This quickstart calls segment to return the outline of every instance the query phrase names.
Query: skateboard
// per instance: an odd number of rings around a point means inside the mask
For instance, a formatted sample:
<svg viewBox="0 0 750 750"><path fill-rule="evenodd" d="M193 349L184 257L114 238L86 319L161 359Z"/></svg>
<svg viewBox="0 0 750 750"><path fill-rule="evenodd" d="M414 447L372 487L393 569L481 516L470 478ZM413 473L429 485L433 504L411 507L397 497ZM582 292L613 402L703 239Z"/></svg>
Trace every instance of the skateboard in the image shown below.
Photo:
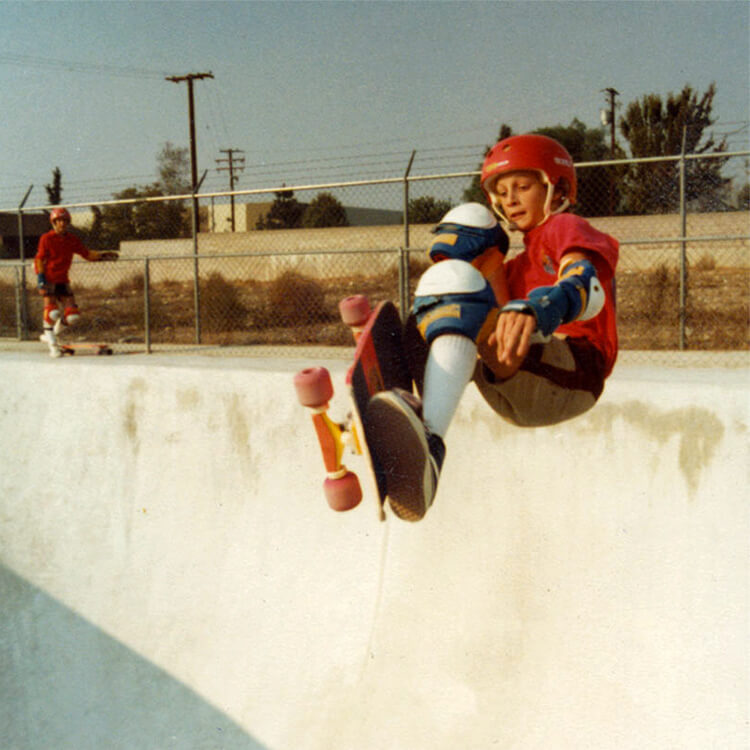
<svg viewBox="0 0 750 750"><path fill-rule="evenodd" d="M347 468L342 460L345 450L363 457L378 501L379 520L385 520L384 506L387 492L385 476L375 456L371 455L367 445L367 425L366 410L370 398L378 392L398 387L411 391L412 383L403 353L402 324L398 311L392 302L381 302L372 310L366 296L356 295L340 301L339 308L343 322L351 328L356 344L353 361L347 372L345 380L351 403L351 412L343 423L334 422L328 415L329 403L333 395L333 387L328 369L321 367L308 368L295 375L294 382L300 404L309 408L320 445L327 474L324 484L324 492L331 508L338 511L350 510L361 503L362 491L358 476Z"/></svg>
<svg viewBox="0 0 750 750"><path fill-rule="evenodd" d="M44 333L38 339L49 347L50 356L55 357L61 357L66 354L73 355L78 351L84 351L93 354L112 354L112 347L108 344L91 344L87 343L67 344L62 344L58 341L52 345L47 337Z"/></svg>
<svg viewBox="0 0 750 750"><path fill-rule="evenodd" d="M78 351L86 351L95 355L112 355L113 351L109 344L103 343L91 343L85 342L64 344L58 341L52 344L43 332L39 338L41 342L47 344L51 356L57 358L67 355L73 355Z"/></svg>
<svg viewBox="0 0 750 750"><path fill-rule="evenodd" d="M96 355L113 355L113 350L107 343L75 343L65 344L57 343L64 356L65 355L75 355L77 351L84 351Z"/></svg>

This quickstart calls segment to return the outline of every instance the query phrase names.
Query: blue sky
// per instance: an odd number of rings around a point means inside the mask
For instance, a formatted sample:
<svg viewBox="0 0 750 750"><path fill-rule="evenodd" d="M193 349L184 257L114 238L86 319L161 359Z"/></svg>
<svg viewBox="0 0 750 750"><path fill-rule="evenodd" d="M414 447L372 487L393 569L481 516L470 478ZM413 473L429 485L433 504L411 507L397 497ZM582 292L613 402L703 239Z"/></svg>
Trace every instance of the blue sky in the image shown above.
<svg viewBox="0 0 750 750"><path fill-rule="evenodd" d="M750 94L749 3L742 1L556 2L380 2L376 0L272 2L6 2L0 3L0 208L18 205L29 185L36 185L27 205L43 205L54 166L62 169L64 201L102 199L125 187L150 183L157 179L156 156L166 142L188 146L187 85L165 81L165 76L211 71L215 79L195 82L199 173L209 169L203 190L227 189L227 176L214 170L222 148L243 149L246 163L238 188L402 175L412 149L418 150L414 168L427 174L476 168L485 145L492 144L503 121L518 131L581 120L590 127L598 126L606 86L618 89L622 106L650 92L666 95L689 84L701 93L715 80L716 133L729 133L730 148L745 149L750 145Z"/></svg>

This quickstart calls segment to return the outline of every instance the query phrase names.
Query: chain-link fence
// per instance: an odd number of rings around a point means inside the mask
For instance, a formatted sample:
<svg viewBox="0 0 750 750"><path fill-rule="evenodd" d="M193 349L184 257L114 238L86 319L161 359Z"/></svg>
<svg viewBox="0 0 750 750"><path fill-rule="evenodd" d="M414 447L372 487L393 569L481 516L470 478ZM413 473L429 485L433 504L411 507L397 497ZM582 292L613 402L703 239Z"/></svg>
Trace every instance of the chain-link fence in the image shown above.
<svg viewBox="0 0 750 750"><path fill-rule="evenodd" d="M367 182L290 187L193 196L161 197L69 206L77 230L90 247L121 250L119 263L74 263L70 277L83 318L67 335L73 340L106 341L122 349L142 351L220 347L282 355L299 346L351 346L350 334L339 321L337 301L352 293L365 293L374 301L393 298L404 312L409 307L414 284L425 268L431 227L448 208L473 197L477 173L393 178ZM750 218L746 195L728 175L746 179L749 152L695 157L577 164L579 185L578 212L620 241L621 257L617 275L617 306L621 348L635 350L747 350L750 279ZM15 258L0 262L0 338L34 340L41 331L42 306L29 260L38 238L22 229L45 207L16 211L12 219L20 228ZM518 235L512 235L511 253L522 249ZM5 256L14 254L5 236Z"/></svg>

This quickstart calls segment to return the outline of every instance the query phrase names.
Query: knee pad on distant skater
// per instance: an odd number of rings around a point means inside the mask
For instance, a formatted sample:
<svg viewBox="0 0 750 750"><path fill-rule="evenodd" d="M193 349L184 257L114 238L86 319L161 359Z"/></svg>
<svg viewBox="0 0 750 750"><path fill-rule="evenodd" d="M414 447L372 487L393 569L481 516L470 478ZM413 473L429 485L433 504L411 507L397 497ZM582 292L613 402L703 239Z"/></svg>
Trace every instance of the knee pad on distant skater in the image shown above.
<svg viewBox="0 0 750 750"><path fill-rule="evenodd" d="M413 311L420 332L428 344L440 335L449 334L462 335L476 342L490 314L498 306L491 288L482 274L467 261L450 259L439 262L427 269L420 279L416 290Z"/></svg>
<svg viewBox="0 0 750 750"><path fill-rule="evenodd" d="M76 306L70 306L65 309L63 319L64 324L70 326L75 325L79 321L81 317L79 308Z"/></svg>
<svg viewBox="0 0 750 750"><path fill-rule="evenodd" d="M61 313L57 305L49 304L45 305L43 313L43 321L45 325L50 327L54 325L54 323L60 319Z"/></svg>

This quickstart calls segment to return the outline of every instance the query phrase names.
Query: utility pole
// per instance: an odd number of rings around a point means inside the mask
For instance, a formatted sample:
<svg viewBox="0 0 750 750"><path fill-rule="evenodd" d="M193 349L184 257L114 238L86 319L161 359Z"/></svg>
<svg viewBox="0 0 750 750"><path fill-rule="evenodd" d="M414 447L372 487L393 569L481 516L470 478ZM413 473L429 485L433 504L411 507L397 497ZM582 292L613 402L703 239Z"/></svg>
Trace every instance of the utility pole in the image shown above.
<svg viewBox="0 0 750 750"><path fill-rule="evenodd" d="M175 76L167 77L166 80L176 83L187 82L188 86L189 121L191 162L192 223L194 266L194 300L196 316L196 343L201 344L200 301L198 263L198 242L199 220L197 192L198 188L194 106L193 81L208 78L213 79L213 73L193 73L182 76Z"/></svg>
<svg viewBox="0 0 750 750"><path fill-rule="evenodd" d="M608 94L609 100L609 109L603 109L601 112L601 121L604 126L610 125L610 158L614 160L616 144L615 140L616 126L615 113L616 103L615 98L620 95L618 91L611 87L602 90L602 93ZM610 214L614 214L614 175L610 167Z"/></svg>
<svg viewBox="0 0 750 750"><path fill-rule="evenodd" d="M620 95L616 89L610 87L601 91L609 95L609 110L602 110L602 123L605 125L610 125L610 157L614 160L615 154L615 134L616 130L615 113L615 109L616 105L615 98Z"/></svg>
<svg viewBox="0 0 750 750"><path fill-rule="evenodd" d="M225 163L229 166L218 166L217 171L229 171L229 183L230 191L234 191L236 182L238 178L234 173L235 167L243 172L245 165L245 161L244 156L235 156L235 154L244 154L243 150L231 149L220 149L220 152L227 154L227 158L217 159L217 164L221 164ZM231 209L231 231L235 232L235 211L234 194L230 195Z"/></svg>
<svg viewBox="0 0 750 750"><path fill-rule="evenodd" d="M197 186L197 162L196 149L193 81L208 78L213 79L213 74L210 72L206 73L193 73L182 76L175 76L167 77L166 80L176 83L187 82L188 88L189 122L190 142L191 164L191 184L192 192L195 193Z"/></svg>

